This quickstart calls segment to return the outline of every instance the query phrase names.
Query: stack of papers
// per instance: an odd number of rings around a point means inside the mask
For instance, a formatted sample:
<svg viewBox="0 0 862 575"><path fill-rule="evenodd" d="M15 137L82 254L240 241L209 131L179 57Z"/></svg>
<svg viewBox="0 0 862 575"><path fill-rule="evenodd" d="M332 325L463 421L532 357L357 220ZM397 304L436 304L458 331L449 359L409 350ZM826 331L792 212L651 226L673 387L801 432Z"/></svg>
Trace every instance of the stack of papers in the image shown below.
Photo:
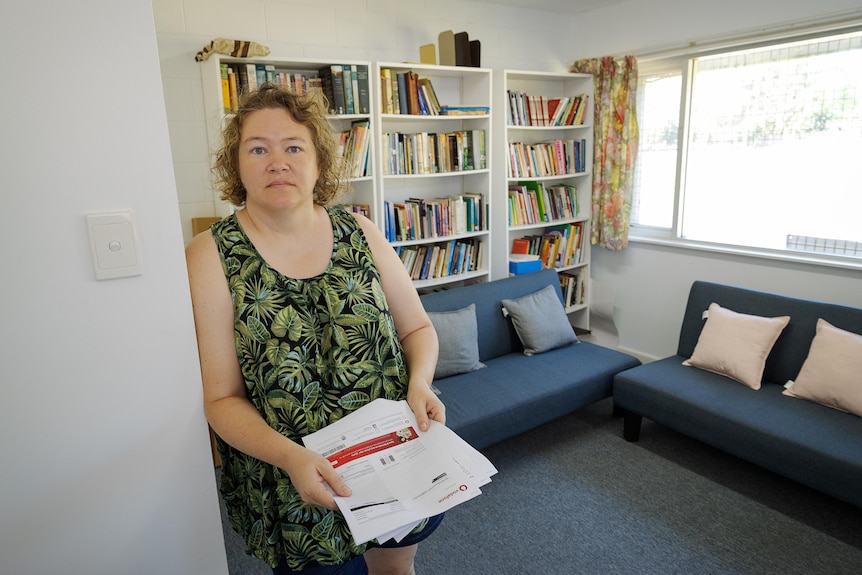
<svg viewBox="0 0 862 575"><path fill-rule="evenodd" d="M480 487L488 483L497 471L490 461L444 425L431 420L428 431L420 432L414 415L406 402L377 399L323 429L303 438L304 446L326 457L353 492L350 497L335 497L336 503L346 519L357 545L376 539L382 543L390 539L401 540L422 520L446 511L481 494Z"/></svg>

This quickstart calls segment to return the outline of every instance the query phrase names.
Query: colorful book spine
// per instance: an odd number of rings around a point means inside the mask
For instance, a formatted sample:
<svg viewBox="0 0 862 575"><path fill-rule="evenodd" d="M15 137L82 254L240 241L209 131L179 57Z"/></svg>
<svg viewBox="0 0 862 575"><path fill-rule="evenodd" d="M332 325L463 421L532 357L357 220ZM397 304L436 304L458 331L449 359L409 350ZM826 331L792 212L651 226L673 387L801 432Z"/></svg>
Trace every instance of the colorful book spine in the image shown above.
<svg viewBox="0 0 862 575"><path fill-rule="evenodd" d="M230 101L230 111L234 113L238 110L239 93L238 78L233 68L228 68L229 95Z"/></svg>
<svg viewBox="0 0 862 575"><path fill-rule="evenodd" d="M355 112L353 89L352 71L350 65L342 65L342 87L344 100L345 114L354 114Z"/></svg>
<svg viewBox="0 0 862 575"><path fill-rule="evenodd" d="M222 93L223 109L224 113L230 113L231 109L230 98L230 91L228 75L228 65L225 63L221 63L220 66L221 83Z"/></svg>
<svg viewBox="0 0 862 575"><path fill-rule="evenodd" d="M368 65L360 64L356 66L356 70L358 96L357 99L359 107L357 113L362 114L370 114L370 97L369 74Z"/></svg>

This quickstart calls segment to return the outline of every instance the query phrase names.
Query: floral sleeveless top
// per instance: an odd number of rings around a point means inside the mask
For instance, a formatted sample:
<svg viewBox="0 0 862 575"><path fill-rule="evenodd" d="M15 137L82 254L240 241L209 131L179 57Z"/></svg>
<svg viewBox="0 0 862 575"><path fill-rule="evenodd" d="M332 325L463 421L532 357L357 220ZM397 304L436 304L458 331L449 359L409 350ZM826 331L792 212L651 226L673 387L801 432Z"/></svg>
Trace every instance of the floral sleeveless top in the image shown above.
<svg viewBox="0 0 862 575"><path fill-rule="evenodd" d="M271 427L300 444L302 438L377 398L405 399L408 381L403 354L365 235L352 215L340 208L328 208L334 234L333 254L326 270L318 276L302 280L285 277L264 261L232 215L211 226L229 286L235 311L235 342L239 363L251 401ZM217 444L222 460L221 490L233 528L245 538L249 553L275 567L284 558L291 569L343 563L365 552L366 545L356 546L341 513L303 503L285 471L240 452L218 438Z"/></svg>

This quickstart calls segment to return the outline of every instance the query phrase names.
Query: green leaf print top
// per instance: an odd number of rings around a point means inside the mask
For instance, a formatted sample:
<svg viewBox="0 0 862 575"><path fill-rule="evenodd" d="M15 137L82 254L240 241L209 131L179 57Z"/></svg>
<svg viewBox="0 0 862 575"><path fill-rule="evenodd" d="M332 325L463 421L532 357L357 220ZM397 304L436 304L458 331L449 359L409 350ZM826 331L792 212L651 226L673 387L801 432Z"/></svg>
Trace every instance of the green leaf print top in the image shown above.
<svg viewBox="0 0 862 575"><path fill-rule="evenodd" d="M211 229L220 253L235 309L235 345L249 398L270 426L296 442L377 398L405 399L408 379L402 350L366 237L353 216L340 208L327 208L334 232L334 245L330 264L320 276L301 280L285 277L266 263L242 230L234 214L212 225ZM342 563L365 552L365 545L356 546L341 513L303 503L285 471L240 452L218 438L217 444L222 460L221 489L233 528L245 538L250 553L274 567L285 557L291 569Z"/></svg>

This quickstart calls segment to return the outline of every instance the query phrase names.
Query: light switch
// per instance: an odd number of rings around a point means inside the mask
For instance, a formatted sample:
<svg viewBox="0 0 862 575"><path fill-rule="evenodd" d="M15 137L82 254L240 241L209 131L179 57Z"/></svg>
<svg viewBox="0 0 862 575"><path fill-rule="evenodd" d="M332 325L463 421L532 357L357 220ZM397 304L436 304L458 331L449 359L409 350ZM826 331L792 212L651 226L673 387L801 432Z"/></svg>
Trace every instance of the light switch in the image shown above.
<svg viewBox="0 0 862 575"><path fill-rule="evenodd" d="M91 252L96 279L101 280L140 275L140 264L133 216L130 210L85 214L90 242Z"/></svg>

